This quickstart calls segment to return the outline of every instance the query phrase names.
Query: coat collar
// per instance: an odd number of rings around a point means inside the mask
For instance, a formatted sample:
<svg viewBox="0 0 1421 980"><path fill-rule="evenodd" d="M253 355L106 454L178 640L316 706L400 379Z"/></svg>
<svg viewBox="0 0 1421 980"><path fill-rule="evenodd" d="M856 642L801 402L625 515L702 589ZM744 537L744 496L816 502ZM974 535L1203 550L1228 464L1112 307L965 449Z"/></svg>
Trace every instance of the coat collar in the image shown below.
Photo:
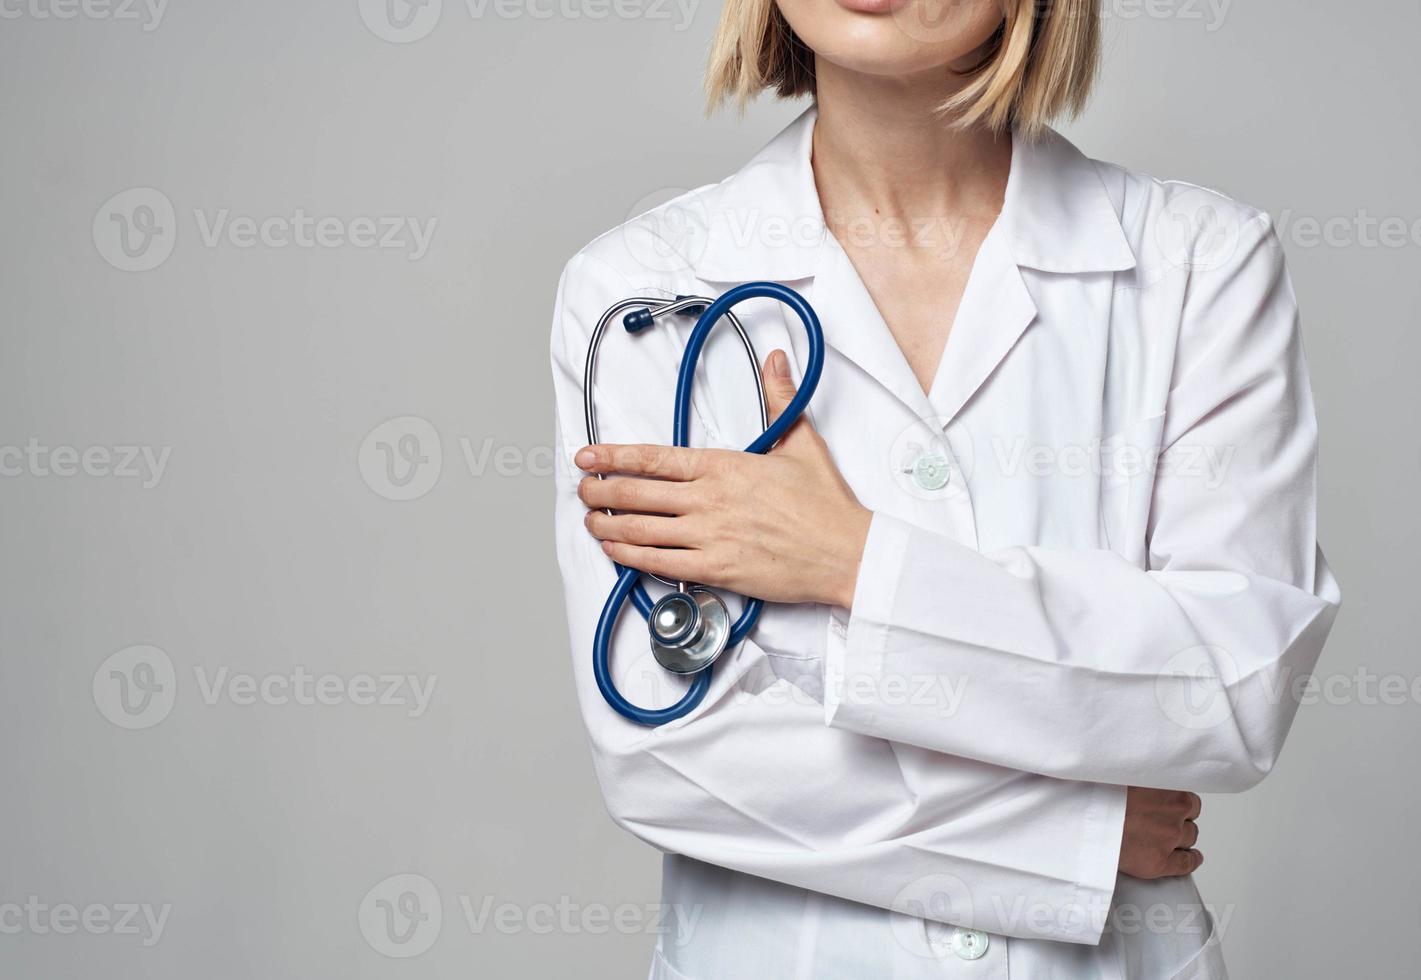
<svg viewBox="0 0 1421 980"><path fill-rule="evenodd" d="M817 113L812 105L774 138L741 169L713 189L707 199L707 240L694 266L699 279L714 282L736 282L754 279L788 281L813 277L821 248L828 237L811 166L812 133ZM1110 194L1096 165L1061 135L1049 130L1035 143L1013 135L1013 153L1003 207L996 226L1016 265L1052 273L1115 271L1133 268L1135 261Z"/></svg>

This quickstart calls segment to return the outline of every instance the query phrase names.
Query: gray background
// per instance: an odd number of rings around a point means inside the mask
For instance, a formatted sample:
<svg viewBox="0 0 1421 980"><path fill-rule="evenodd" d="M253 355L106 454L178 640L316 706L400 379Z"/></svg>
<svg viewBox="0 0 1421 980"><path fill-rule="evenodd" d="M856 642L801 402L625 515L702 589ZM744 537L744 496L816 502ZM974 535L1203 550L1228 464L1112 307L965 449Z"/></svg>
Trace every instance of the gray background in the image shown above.
<svg viewBox="0 0 1421 980"><path fill-rule="evenodd" d="M175 0L161 14L32 0L0 17L0 449L42 445L0 476L0 899L51 909L0 920L0 977L641 977L651 948L658 859L603 815L574 707L549 529L547 322L560 264L591 237L676 192L726 175L798 110L765 102L743 119L702 117L698 74L719 7L602 2L445 1L438 24L417 20L401 42L382 39L381 3ZM1279 218L1303 310L1323 435L1321 533L1348 598L1321 668L1332 695L1302 710L1278 770L1256 791L1206 800L1201 888L1228 918L1225 947L1236 977L1409 977L1421 955L1413 830L1419 813L1415 565L1421 225L1416 3L1264 0L1211 8L1195 0L1111 0L1107 69L1092 110L1068 131L1090 154L1223 189ZM175 210L149 248L174 250L156 269L122 272L109 198L134 186L160 190ZM208 243L202 223L228 217L323 215L339 221L323 247ZM394 947L360 915L403 890L417 873L443 902L411 942ZM298 704L225 686L233 676L288 677L298 669L334 676L324 704ZM359 246L360 217L438 219L427 253ZM410 674L435 688L430 705L359 703L363 676ZM93 446L169 452L160 480L111 472ZM103 926L129 903L171 907L161 937ZM429 458L403 489L385 475L382 453L412 447ZM1376 241L1375 218L1405 221L1399 240ZM62 904L99 909L67 933ZM1378 704L1376 676L1408 689ZM1331 220L1330 241L1316 242L1307 221ZM142 709L150 666L162 691Z"/></svg>

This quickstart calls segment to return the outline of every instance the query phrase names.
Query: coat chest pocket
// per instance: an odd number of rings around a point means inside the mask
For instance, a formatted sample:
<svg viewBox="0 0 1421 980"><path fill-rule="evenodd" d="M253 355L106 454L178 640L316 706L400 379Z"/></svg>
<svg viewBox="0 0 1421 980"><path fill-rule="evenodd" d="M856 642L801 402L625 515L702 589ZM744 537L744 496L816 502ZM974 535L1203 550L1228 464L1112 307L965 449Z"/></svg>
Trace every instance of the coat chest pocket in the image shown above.
<svg viewBox="0 0 1421 980"><path fill-rule="evenodd" d="M817 604L767 604L757 625L749 637L764 653L776 677L786 681L813 700L823 703L823 663L830 620L828 607Z"/></svg>

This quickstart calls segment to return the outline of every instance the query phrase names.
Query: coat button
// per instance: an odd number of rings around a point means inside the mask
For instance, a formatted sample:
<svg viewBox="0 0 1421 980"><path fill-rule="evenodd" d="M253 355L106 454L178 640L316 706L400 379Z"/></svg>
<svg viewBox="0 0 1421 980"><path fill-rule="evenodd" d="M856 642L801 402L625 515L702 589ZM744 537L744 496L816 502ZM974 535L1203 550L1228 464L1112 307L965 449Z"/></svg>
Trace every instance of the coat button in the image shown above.
<svg viewBox="0 0 1421 980"><path fill-rule="evenodd" d="M970 961L979 959L986 954L989 944L989 938L987 934L978 930L964 929L958 928L952 937L951 946L954 953L961 959Z"/></svg>
<svg viewBox="0 0 1421 980"><path fill-rule="evenodd" d="M931 492L940 490L950 482L950 467L946 457L936 454L925 454L917 459L912 468L912 474L915 482L921 489Z"/></svg>

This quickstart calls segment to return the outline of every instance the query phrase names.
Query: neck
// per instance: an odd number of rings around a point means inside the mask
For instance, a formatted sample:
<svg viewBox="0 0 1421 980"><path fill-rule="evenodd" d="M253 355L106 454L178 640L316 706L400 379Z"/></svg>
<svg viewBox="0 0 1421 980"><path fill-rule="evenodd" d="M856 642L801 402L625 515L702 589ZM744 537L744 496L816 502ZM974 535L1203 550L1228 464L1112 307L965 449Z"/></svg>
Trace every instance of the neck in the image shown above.
<svg viewBox="0 0 1421 980"><path fill-rule="evenodd" d="M881 77L849 72L818 58L816 65L816 98L818 113L813 139L813 167L825 214L855 217L869 212L896 219L982 211L994 214L1000 210L1011 160L1011 140L981 127L956 127L936 109L953 91L943 85L943 73L935 70L930 77Z"/></svg>

